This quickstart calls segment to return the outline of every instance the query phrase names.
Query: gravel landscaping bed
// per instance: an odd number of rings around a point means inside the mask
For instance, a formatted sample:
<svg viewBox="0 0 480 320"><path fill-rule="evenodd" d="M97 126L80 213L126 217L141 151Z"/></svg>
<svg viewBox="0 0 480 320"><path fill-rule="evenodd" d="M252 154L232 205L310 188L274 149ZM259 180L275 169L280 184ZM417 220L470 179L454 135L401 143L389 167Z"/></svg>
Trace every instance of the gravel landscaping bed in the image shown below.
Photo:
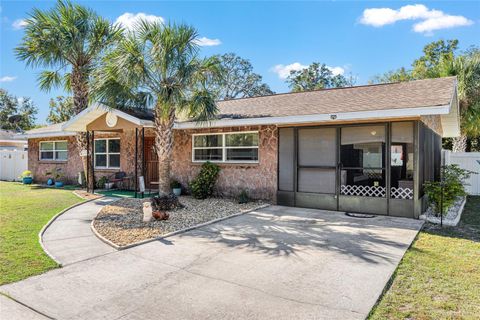
<svg viewBox="0 0 480 320"><path fill-rule="evenodd" d="M143 203L149 199L134 199L130 198L122 199L104 207L93 221L93 226L98 233L118 246L125 246L140 241L154 238L203 223L253 209L263 204L261 201L255 201L244 204L240 204L234 200L222 198L213 198L202 200L195 199L189 196L179 196L180 203L185 207L169 211L170 217L168 220L160 221L153 220L146 223L142 221L143 215Z"/></svg>

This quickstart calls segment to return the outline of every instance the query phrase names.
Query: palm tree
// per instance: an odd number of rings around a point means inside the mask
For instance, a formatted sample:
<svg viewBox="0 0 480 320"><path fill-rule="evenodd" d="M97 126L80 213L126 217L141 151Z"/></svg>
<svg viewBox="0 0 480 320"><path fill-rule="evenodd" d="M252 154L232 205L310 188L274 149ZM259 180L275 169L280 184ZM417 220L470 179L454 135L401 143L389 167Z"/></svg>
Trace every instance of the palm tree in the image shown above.
<svg viewBox="0 0 480 320"><path fill-rule="evenodd" d="M457 76L458 84L458 96L460 105L461 131L461 135L453 139L453 152L465 152L468 138L480 137L480 51L476 49L457 57L452 60L446 60L439 65L438 72L438 76Z"/></svg>
<svg viewBox="0 0 480 320"><path fill-rule="evenodd" d="M141 96L148 95L153 106L155 117L155 149L158 155L159 163L159 195L166 195L170 193L170 170L173 147L173 128L175 120L180 116L202 120L206 120L214 116L217 110L213 94L206 89L206 81L217 72L217 61L213 59L198 59L199 48L196 42L198 32L193 28L186 25L166 25L156 22L149 22L141 20L135 26L134 31L130 31L105 58L103 67L98 73L96 88L100 100L111 101L114 96L120 93L122 97L131 97L135 100L136 93L142 93Z"/></svg>
<svg viewBox="0 0 480 320"><path fill-rule="evenodd" d="M62 87L73 94L74 113L77 114L88 107L91 85L92 73L104 51L122 35L120 28L111 25L109 21L104 19L88 8L66 1L59 0L53 9L46 11L34 9L26 21L25 32L21 43L15 50L18 59L25 61L30 66L48 68L40 73L38 77L38 82L42 90L48 91L54 87ZM86 133L77 134L77 146L80 152L86 149ZM85 172L87 165L87 157L81 156Z"/></svg>

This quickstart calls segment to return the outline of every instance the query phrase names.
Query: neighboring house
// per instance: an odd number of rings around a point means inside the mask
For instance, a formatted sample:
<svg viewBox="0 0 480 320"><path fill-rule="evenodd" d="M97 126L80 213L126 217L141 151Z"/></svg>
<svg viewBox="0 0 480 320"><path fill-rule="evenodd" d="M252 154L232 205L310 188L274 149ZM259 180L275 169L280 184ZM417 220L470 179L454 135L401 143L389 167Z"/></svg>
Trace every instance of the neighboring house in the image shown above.
<svg viewBox="0 0 480 320"><path fill-rule="evenodd" d="M24 138L19 138L17 132L9 130L0 130L0 150L26 150L27 146L27 140Z"/></svg>
<svg viewBox="0 0 480 320"><path fill-rule="evenodd" d="M197 174L202 163L207 160L218 163L221 169L216 188L219 194L236 195L245 189L251 197L265 199L283 205L411 217L418 217L424 206L423 181L439 179L441 157L441 137L453 137L459 134L459 119L455 77L448 77L399 83L363 86L247 98L218 102L218 118L208 123L180 122L175 124L172 176L186 186ZM55 166L63 168L69 179L75 180L82 167L74 136L77 131L88 131L90 139L94 141L95 154L93 160L96 178L122 170L131 176L144 176L147 186L153 186L158 177L158 163L154 149L153 115L149 112L135 113L110 110L101 106L91 106L66 123L29 131L26 135L29 147L29 166L37 181L45 181L44 171Z"/></svg>

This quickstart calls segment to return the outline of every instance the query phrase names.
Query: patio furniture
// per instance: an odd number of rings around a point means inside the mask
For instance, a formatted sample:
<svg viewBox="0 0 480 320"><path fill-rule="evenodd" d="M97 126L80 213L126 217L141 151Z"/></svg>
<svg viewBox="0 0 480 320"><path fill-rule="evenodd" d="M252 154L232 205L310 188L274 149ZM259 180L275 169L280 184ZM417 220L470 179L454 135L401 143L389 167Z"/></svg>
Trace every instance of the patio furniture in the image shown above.
<svg viewBox="0 0 480 320"><path fill-rule="evenodd" d="M108 181L112 183L115 183L118 189L122 189L124 186L124 181L127 176L125 172L121 171L120 171L113 174L109 177Z"/></svg>

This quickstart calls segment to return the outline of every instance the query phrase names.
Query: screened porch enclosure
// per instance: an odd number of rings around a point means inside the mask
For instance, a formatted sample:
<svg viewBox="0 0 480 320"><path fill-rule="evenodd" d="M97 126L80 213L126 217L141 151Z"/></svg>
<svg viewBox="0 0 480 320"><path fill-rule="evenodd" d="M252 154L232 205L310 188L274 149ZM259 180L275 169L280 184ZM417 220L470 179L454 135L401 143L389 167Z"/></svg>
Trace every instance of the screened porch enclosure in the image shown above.
<svg viewBox="0 0 480 320"><path fill-rule="evenodd" d="M424 179L419 175L434 157L423 155L425 139L419 140L419 131L423 137L427 135L433 140L428 142L432 147L442 139L417 121L328 126L279 128L279 162L277 202L282 205L305 207L332 210L410 217L416 217L421 210L421 200L422 195L420 184ZM422 170L418 170L420 161L422 161ZM423 158L419 160L420 150ZM437 151L431 150L432 155ZM433 174L429 179L434 179Z"/></svg>

